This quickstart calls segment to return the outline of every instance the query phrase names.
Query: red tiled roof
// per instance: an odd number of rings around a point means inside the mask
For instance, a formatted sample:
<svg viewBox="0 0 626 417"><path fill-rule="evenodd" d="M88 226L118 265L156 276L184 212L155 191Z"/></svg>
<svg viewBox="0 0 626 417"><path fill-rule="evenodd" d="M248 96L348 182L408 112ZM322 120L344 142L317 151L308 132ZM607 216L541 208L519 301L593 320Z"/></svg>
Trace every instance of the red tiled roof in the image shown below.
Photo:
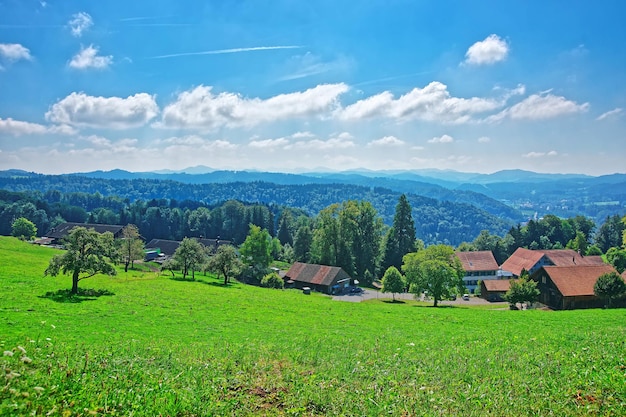
<svg viewBox="0 0 626 417"><path fill-rule="evenodd" d="M349 275L339 267L327 266L325 265L311 264L296 262L291 267L285 275L285 277L294 281L304 282L310 284L327 286L332 285L336 279L350 279Z"/></svg>
<svg viewBox="0 0 626 417"><path fill-rule="evenodd" d="M543 256L543 252L531 250L524 248L519 248L500 266L503 270L511 272L518 276L520 276L522 269L529 270L536 265Z"/></svg>
<svg viewBox="0 0 626 417"><path fill-rule="evenodd" d="M503 270L509 271L519 276L523 268L529 271L545 256L549 259L554 266L567 266L600 265L604 264L601 257L595 256L590 256L586 257L573 250L569 249L537 250L531 250L524 248L518 248L501 266Z"/></svg>
<svg viewBox="0 0 626 417"><path fill-rule="evenodd" d="M497 271L499 267L491 251L472 251L468 252L456 252L456 255L461 262L465 271Z"/></svg>
<svg viewBox="0 0 626 417"><path fill-rule="evenodd" d="M606 273L615 272L614 268L607 264L602 265L563 266L544 266L543 268L563 296L590 296L594 295L594 285L600 275Z"/></svg>
<svg viewBox="0 0 626 417"><path fill-rule="evenodd" d="M493 279L491 280L485 280L481 282L485 285L485 290L492 292L506 292L510 289L510 285L513 280L503 279L499 279L495 280Z"/></svg>

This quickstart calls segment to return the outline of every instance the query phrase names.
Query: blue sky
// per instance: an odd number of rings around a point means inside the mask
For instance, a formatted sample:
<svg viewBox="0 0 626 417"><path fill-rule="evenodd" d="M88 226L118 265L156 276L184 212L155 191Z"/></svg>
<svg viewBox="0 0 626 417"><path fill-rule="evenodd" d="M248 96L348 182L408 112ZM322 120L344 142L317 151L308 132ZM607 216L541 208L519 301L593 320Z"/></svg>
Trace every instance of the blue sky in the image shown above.
<svg viewBox="0 0 626 417"><path fill-rule="evenodd" d="M371 170L433 168L485 173L517 168L545 172L584 173L594 175L623 172L626 147L626 4L622 1L411 1L397 0L356 2L343 0L306 2L282 0L264 1L62 1L0 0L0 169L18 168L47 174L123 168L130 171L173 170L199 165L220 169L253 169L280 172L366 168Z"/></svg>

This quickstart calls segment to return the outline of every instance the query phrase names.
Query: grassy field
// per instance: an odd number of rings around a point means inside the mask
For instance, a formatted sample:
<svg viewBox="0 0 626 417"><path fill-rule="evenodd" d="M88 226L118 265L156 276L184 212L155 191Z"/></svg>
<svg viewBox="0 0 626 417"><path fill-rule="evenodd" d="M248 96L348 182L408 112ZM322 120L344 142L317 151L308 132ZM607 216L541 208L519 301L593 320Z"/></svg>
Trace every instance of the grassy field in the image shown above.
<svg viewBox="0 0 626 417"><path fill-rule="evenodd" d="M409 303L392 303L379 300L363 303L342 303L317 294L306 296L294 290L280 291L235 284L224 288L215 277L198 276L195 282L177 281L150 271L121 271L116 277L96 277L80 282L81 288L92 289L91 295L70 299L58 291L71 287L69 277L43 277L44 269L55 250L31 246L11 238L0 238L0 349L1 353L0 416L35 415L64 416L85 415L151 416L266 415L305 416L317 415L406 416L422 415L523 416L626 415L626 312L622 310L595 310L559 312L474 309L457 307L435 308Z"/></svg>

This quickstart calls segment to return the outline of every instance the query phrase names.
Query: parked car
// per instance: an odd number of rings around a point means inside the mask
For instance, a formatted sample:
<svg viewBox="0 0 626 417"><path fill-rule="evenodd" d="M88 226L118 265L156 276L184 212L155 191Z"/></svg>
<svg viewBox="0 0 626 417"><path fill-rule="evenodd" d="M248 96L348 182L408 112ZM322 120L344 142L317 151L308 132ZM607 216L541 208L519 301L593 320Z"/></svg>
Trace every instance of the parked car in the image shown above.
<svg viewBox="0 0 626 417"><path fill-rule="evenodd" d="M469 294L465 293L467 294L463 294L462 297L462 299L466 301L469 301L470 297Z"/></svg>

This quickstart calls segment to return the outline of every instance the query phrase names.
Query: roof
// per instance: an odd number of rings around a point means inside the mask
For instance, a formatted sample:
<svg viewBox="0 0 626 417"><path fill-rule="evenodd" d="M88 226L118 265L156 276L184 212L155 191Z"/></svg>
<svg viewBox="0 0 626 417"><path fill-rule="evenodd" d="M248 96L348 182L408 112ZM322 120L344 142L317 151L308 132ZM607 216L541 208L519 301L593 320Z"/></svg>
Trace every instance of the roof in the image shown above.
<svg viewBox="0 0 626 417"><path fill-rule="evenodd" d="M602 257L596 256L583 256L576 251L569 249L537 250L531 250L524 248L518 248L501 266L503 270L509 271L518 276L521 274L522 269L530 271L544 256L548 258L552 265L557 266L571 266L594 265L603 265Z"/></svg>
<svg viewBox="0 0 626 417"><path fill-rule="evenodd" d="M465 271L497 271L499 267L491 251L472 251L468 252L456 252L456 255L461 262Z"/></svg>
<svg viewBox="0 0 626 417"><path fill-rule="evenodd" d="M173 255L177 248L179 247L180 243L179 241L160 239L153 239L145 245L145 249L154 249L159 248L163 254L168 255Z"/></svg>
<svg viewBox="0 0 626 417"><path fill-rule="evenodd" d="M83 227L87 229L94 229L96 232L101 233L110 232L116 235L121 232L124 226L119 225L97 224L81 223L67 222L59 225L52 229L44 236L56 239L61 239L68 235L73 228L78 227Z"/></svg>
<svg viewBox="0 0 626 417"><path fill-rule="evenodd" d="M483 280L482 282L484 285L486 290L490 292L506 292L510 289L510 285L512 280L504 279L506 280L497 279L499 280L495 280Z"/></svg>
<svg viewBox="0 0 626 417"><path fill-rule="evenodd" d="M315 264L311 264L296 262L291 267L285 275L286 278L296 281L312 284L326 286L332 285L337 280L346 279L350 279L350 277L342 268L338 267Z"/></svg>
<svg viewBox="0 0 626 417"><path fill-rule="evenodd" d="M519 248L500 266L503 270L511 272L518 276L521 275L521 271L524 269L528 271L539 262L539 260L544 256L543 252L531 250L524 248Z"/></svg>
<svg viewBox="0 0 626 417"><path fill-rule="evenodd" d="M566 297L577 296L594 296L594 286L599 276L606 273L615 272L614 268L607 264L602 265L565 266L560 267L556 266L544 266L543 269L550 278L561 294Z"/></svg>

